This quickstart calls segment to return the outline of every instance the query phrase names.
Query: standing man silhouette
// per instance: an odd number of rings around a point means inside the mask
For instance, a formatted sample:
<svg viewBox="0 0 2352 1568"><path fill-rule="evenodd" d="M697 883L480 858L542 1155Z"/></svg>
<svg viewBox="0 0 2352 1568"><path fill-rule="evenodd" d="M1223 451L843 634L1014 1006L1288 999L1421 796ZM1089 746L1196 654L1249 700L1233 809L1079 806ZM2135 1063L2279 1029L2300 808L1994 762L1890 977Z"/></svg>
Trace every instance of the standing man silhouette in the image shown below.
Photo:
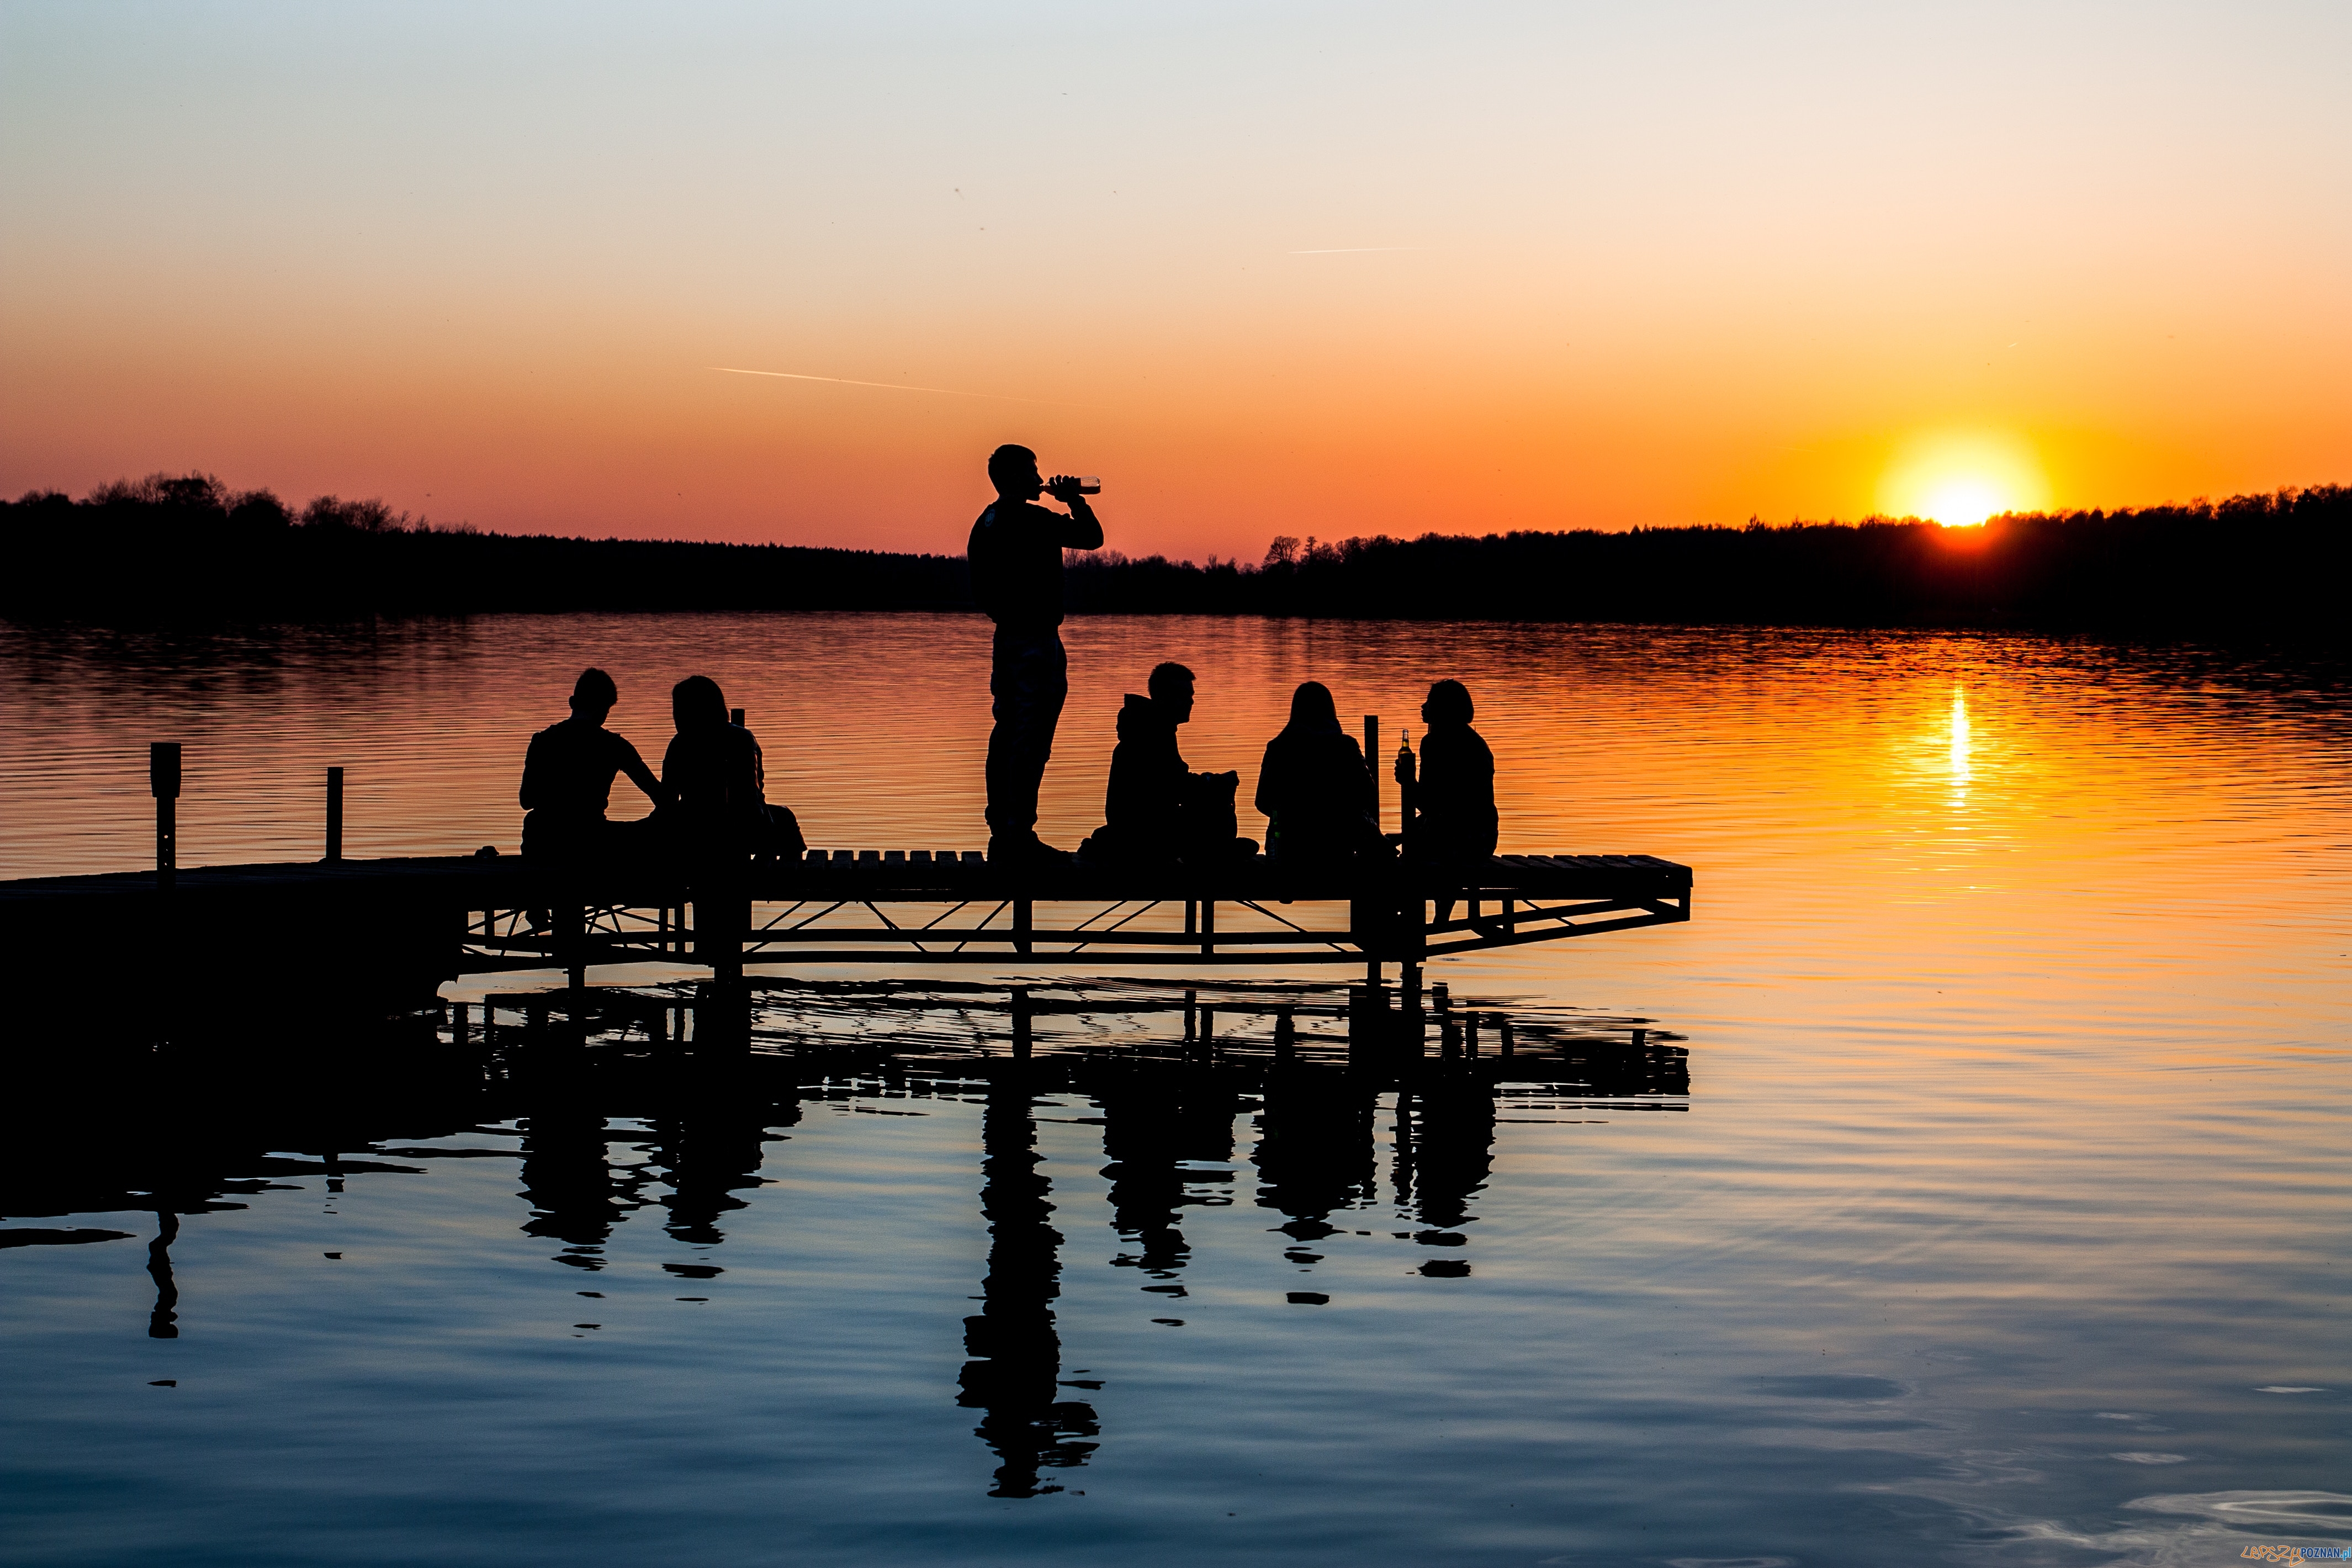
<svg viewBox="0 0 2352 1568"><path fill-rule="evenodd" d="M981 513L971 532L968 555L977 603L995 624L991 684L993 722L985 767L991 862L1032 863L1066 858L1040 841L1034 832L1039 788L1067 690L1066 652L1060 639L1064 549L1098 550L1105 541L1102 527L1071 476L1043 479L1032 449L1008 444L992 453L987 467L999 500ZM1035 504L1040 493L1048 493L1071 509L1067 515Z"/></svg>

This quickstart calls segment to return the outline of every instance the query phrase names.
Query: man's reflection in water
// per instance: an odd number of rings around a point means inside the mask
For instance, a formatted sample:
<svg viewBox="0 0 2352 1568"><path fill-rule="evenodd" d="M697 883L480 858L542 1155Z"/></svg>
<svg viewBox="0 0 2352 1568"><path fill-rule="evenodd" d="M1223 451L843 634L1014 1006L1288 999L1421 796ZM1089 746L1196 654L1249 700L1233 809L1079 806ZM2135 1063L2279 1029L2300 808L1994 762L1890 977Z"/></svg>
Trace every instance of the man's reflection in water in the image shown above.
<svg viewBox="0 0 2352 1568"><path fill-rule="evenodd" d="M150 1244L148 1269L157 1287L156 1301L150 1317L149 1337L158 1339L177 1339L176 1310L178 1296L168 1249L178 1235L178 1214L167 1208L157 1213L159 1234Z"/></svg>
<svg viewBox="0 0 2352 1568"><path fill-rule="evenodd" d="M568 1245L553 1260L590 1270L602 1268L601 1249L614 1226L643 1203L636 1198L643 1174L616 1182L607 1160L607 1128L603 1115L572 1106L550 1107L521 1122L523 1197L532 1205L532 1217L521 1226L526 1235L560 1239Z"/></svg>
<svg viewBox="0 0 2352 1568"><path fill-rule="evenodd" d="M1097 1088L1093 1097L1105 1114L1104 1147L1114 1230L1135 1248L1113 1258L1114 1266L1140 1268L1154 1279L1172 1280L1190 1258L1190 1247L1177 1222L1180 1208L1225 1203L1231 1199L1187 1195L1186 1184L1229 1179L1231 1175L1180 1170L1179 1162L1226 1164L1233 1159L1236 1098L1229 1089L1204 1077L1171 1085L1160 1074ZM1156 1289L1160 1294L1183 1295L1181 1286Z"/></svg>
<svg viewBox="0 0 2352 1568"><path fill-rule="evenodd" d="M1063 1489L1037 1484L1040 1468L1078 1467L1097 1444L1067 1440L1097 1434L1097 1415L1089 1404L1058 1401L1059 1344L1051 1302L1058 1295L1058 1233L1048 1225L1050 1182L1037 1171L1030 1073L1025 1063L997 1065L983 1115L982 1212L992 1229L982 1312L965 1319L967 1362L961 1373L958 1405L987 1412L975 1431L1002 1459L990 1497L1025 1498Z"/></svg>
<svg viewBox="0 0 2352 1568"><path fill-rule="evenodd" d="M1326 1219L1332 1212L1366 1204L1375 1195L1377 1176L1373 1152L1374 1089L1352 1073L1296 1068L1268 1075L1260 1121L1260 1140L1253 1160L1259 1168L1258 1206L1273 1208L1287 1216L1280 1230L1296 1244L1286 1255L1298 1263L1320 1262L1320 1255L1298 1250L1298 1245L1315 1243L1336 1233Z"/></svg>

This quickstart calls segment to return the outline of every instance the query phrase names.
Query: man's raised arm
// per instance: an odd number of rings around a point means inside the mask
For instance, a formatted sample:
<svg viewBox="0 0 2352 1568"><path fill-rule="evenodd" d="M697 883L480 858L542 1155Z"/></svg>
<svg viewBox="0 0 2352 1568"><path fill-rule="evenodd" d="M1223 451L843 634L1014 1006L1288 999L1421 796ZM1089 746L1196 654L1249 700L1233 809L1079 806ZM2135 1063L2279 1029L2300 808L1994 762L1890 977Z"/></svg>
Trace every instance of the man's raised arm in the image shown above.
<svg viewBox="0 0 2352 1568"><path fill-rule="evenodd" d="M1079 479L1070 476L1055 476L1045 487L1048 493L1069 508L1069 526L1063 530L1055 542L1064 547L1089 551L1101 548L1106 541L1100 521L1079 489Z"/></svg>

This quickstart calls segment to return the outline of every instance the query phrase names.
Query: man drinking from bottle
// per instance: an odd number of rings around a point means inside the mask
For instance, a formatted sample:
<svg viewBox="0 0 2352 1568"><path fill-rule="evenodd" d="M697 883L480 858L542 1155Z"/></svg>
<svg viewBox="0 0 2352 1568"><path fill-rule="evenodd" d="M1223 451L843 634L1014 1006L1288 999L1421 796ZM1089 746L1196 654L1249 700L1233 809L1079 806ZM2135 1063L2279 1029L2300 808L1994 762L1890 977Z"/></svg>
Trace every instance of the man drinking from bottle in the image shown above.
<svg viewBox="0 0 2352 1568"><path fill-rule="evenodd" d="M1061 640L1063 550L1098 548L1105 542L1102 528L1075 478L1058 475L1049 483L1041 477L1033 450L1008 444L992 453L987 467L999 500L981 513L971 532L968 556L977 604L995 623L991 685L993 722L986 763L989 859L1009 863L1051 862L1065 856L1041 843L1034 833L1039 789L1067 689L1066 658ZM1035 504L1043 492L1070 508L1067 515Z"/></svg>

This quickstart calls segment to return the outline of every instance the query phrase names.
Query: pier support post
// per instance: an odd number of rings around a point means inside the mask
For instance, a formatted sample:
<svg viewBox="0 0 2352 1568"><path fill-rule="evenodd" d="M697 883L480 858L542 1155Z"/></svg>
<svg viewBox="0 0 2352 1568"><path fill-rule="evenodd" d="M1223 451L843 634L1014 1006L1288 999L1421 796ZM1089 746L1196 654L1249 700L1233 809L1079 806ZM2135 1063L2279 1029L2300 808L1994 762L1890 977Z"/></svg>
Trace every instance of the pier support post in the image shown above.
<svg viewBox="0 0 2352 1568"><path fill-rule="evenodd" d="M1011 992L1012 1032L1013 1054L1016 1059L1027 1060L1033 1054L1033 1016L1029 989L1024 986L1014 986Z"/></svg>
<svg viewBox="0 0 2352 1568"><path fill-rule="evenodd" d="M1032 951L1033 904L1026 897L1014 900L1013 913L1014 947L1017 953L1027 956Z"/></svg>
<svg viewBox="0 0 2352 1568"><path fill-rule="evenodd" d="M326 794L326 834L324 860L330 864L342 860L345 770L341 766L331 766L327 769Z"/></svg>
<svg viewBox="0 0 2352 1568"><path fill-rule="evenodd" d="M1378 716L1368 714L1363 717L1363 749L1365 761L1371 776L1373 794L1373 821L1376 830L1380 828L1381 821L1381 784L1382 771L1380 761L1380 721Z"/></svg>
<svg viewBox="0 0 2352 1568"><path fill-rule="evenodd" d="M159 892L173 892L176 879L176 802L182 788L182 745L177 742L152 742L150 759L151 792L156 803L156 877Z"/></svg>

